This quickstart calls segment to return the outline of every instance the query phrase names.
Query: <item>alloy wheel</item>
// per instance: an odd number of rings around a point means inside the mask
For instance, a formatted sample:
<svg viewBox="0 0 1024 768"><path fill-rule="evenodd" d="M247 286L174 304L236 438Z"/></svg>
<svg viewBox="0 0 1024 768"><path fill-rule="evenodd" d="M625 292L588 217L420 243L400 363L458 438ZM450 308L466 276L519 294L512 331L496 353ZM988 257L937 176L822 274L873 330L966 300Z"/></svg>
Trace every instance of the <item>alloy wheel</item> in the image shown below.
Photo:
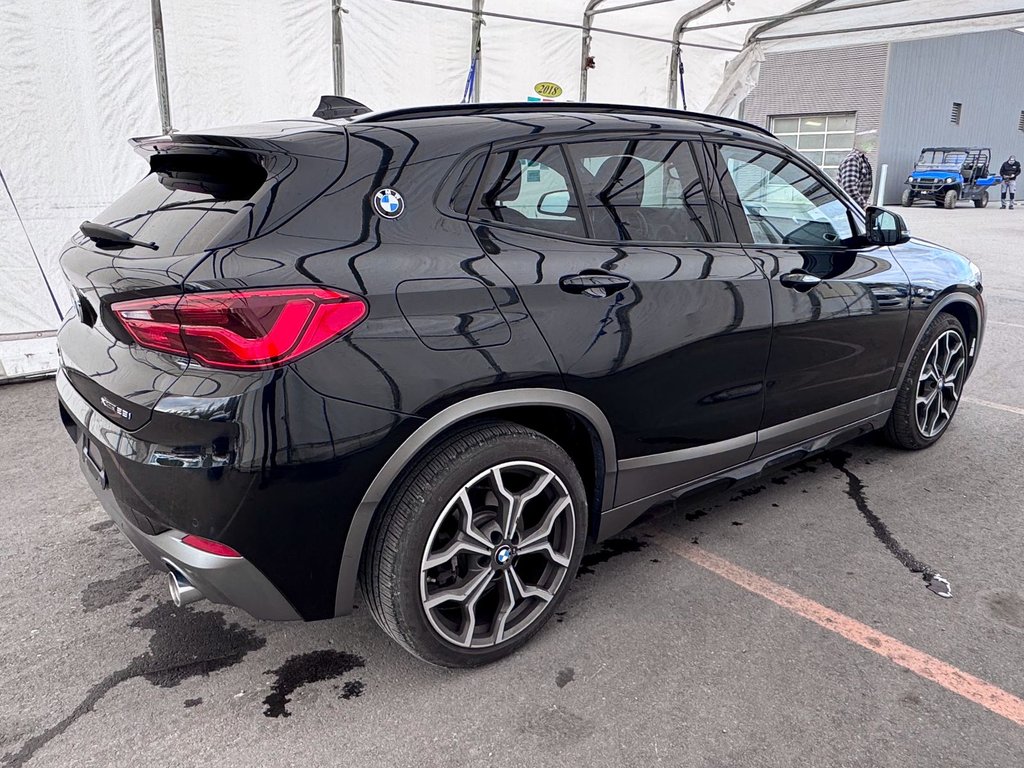
<svg viewBox="0 0 1024 768"><path fill-rule="evenodd" d="M575 541L575 518L572 500L564 482L553 470L535 462L522 460L498 464L476 475L448 501L428 537L420 568L420 597L429 624L447 641L463 648L488 648L508 640L536 622L567 578Z"/></svg>
<svg viewBox="0 0 1024 768"><path fill-rule="evenodd" d="M949 424L959 399L966 371L966 353L964 340L957 331L950 329L941 334L933 343L928 352L919 377L916 399L916 416L918 429L925 438L936 438Z"/></svg>

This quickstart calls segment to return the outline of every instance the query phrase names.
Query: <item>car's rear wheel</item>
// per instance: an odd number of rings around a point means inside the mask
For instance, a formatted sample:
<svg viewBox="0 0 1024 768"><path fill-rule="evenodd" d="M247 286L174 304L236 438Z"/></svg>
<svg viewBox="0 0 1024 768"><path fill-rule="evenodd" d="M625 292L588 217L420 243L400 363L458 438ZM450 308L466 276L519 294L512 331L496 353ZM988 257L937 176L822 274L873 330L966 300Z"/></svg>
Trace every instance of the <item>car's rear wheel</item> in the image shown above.
<svg viewBox="0 0 1024 768"><path fill-rule="evenodd" d="M950 190L946 192L942 203L946 209L951 209L955 208L959 198L959 193L955 190Z"/></svg>
<svg viewBox="0 0 1024 768"><path fill-rule="evenodd" d="M912 207L914 200L914 196L913 192L909 189L905 189L902 194L901 203L903 207Z"/></svg>
<svg viewBox="0 0 1024 768"><path fill-rule="evenodd" d="M366 601L377 623L397 642L424 661L451 667L472 667L492 662L517 650L546 623L571 585L583 553L587 523L586 493L574 463L562 448L539 433L513 423L495 421L460 432L443 441L413 466L385 503L363 557L361 580Z"/></svg>
<svg viewBox="0 0 1024 768"><path fill-rule="evenodd" d="M931 323L915 353L900 388L891 414L885 428L885 434L889 441L898 447L914 450L926 448L938 441L948 428L955 414L961 395L968 368L968 340L960 323L954 316L942 313Z"/></svg>

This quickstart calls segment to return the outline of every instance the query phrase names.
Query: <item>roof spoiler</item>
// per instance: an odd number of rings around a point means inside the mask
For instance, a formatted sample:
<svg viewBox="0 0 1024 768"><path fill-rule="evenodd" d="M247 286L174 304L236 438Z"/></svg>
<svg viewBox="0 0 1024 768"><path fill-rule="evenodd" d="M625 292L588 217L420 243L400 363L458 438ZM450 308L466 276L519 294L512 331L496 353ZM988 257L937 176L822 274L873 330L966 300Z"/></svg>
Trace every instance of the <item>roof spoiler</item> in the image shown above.
<svg viewBox="0 0 1024 768"><path fill-rule="evenodd" d="M341 96L329 95L323 95L317 108L313 113L314 117L325 119L350 118L373 111L369 107L355 100Z"/></svg>

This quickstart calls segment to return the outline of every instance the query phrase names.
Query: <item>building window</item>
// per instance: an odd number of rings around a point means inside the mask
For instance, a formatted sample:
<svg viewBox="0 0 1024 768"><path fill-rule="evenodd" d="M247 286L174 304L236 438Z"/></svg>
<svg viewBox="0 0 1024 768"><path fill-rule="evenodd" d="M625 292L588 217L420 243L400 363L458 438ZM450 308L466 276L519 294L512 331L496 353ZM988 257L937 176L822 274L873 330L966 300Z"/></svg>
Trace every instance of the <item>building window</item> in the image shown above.
<svg viewBox="0 0 1024 768"><path fill-rule="evenodd" d="M961 123L962 109L962 103L954 102L952 106L951 119L951 123L959 125Z"/></svg>
<svg viewBox="0 0 1024 768"><path fill-rule="evenodd" d="M851 113L771 117L771 131L785 144L793 148L833 177L837 175L839 165L854 147L856 115Z"/></svg>

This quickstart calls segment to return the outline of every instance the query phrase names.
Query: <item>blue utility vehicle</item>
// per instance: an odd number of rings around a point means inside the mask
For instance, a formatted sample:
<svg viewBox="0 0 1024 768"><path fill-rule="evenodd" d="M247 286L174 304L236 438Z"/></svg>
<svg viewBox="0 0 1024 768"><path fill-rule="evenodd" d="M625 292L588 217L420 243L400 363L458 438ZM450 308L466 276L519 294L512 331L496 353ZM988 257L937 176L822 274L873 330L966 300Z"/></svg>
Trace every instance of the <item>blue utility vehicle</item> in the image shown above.
<svg viewBox="0 0 1024 768"><path fill-rule="evenodd" d="M989 148L943 147L922 148L920 157L906 182L907 186L902 195L902 205L909 208L919 199L932 200L936 206L953 209L959 200L971 200L976 208L984 208L989 202L989 189L1000 182L999 176L988 171L992 153Z"/></svg>

